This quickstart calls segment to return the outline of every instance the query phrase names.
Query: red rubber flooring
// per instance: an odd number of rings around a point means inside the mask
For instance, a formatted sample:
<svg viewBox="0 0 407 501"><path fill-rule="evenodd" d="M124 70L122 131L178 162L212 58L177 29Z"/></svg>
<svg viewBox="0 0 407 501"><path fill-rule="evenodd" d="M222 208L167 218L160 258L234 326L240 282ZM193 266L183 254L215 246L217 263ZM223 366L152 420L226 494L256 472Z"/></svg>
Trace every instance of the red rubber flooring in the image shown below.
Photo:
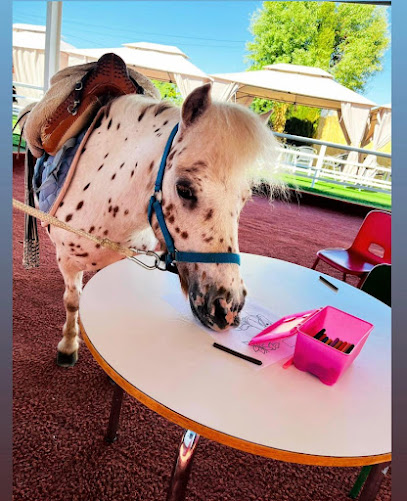
<svg viewBox="0 0 407 501"><path fill-rule="evenodd" d="M64 321L63 294L63 280L57 268L53 247L41 228L41 267L33 270L24 270L22 266L23 215L14 212L13 258L14 262L14 349L13 353L14 401L14 501L157 501L165 499L174 457L182 434L181 428L165 420L127 395L123 404L119 441L109 446L103 441L113 389L83 343L77 365L71 369L62 369L55 364L56 348ZM333 468L306 466L284 463L244 453L201 438L196 454L188 487L187 501L345 501L360 468ZM241 218L240 245L242 251L271 256L311 267L316 251L325 246L349 246L362 220L362 216L325 207L323 199L316 205L276 201L271 207L265 199L256 198L247 205ZM14 197L23 201L23 168L16 165L14 169ZM391 500L391 478L388 474L381 487L377 501ZM341 278L333 269L321 264L318 269Z"/></svg>

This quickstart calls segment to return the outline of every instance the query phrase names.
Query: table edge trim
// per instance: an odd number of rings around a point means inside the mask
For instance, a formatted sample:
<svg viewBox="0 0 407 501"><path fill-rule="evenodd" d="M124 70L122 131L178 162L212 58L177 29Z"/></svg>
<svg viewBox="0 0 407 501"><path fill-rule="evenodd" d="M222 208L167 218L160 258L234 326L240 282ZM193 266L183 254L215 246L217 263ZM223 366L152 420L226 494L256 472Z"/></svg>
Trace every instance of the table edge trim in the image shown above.
<svg viewBox="0 0 407 501"><path fill-rule="evenodd" d="M90 340L82 323L80 318L78 318L79 327L83 338L89 350L96 361L105 372L127 393L132 396L152 410L172 422L184 428L189 429L210 440L214 440L224 445L252 454L292 463L308 465L347 467L361 466L385 463L391 461L391 453L380 454L371 456L345 457L314 455L303 453L299 453L273 448L238 438L210 428L186 417L174 411L155 400L137 388L116 372L100 354Z"/></svg>

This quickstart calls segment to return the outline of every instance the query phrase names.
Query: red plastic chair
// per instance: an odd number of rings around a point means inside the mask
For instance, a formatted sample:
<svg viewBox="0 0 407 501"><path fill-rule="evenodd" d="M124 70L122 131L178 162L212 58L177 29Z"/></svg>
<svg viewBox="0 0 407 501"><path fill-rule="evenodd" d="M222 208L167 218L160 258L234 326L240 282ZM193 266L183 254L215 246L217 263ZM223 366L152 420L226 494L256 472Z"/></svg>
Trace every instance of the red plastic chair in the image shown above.
<svg viewBox="0 0 407 501"><path fill-rule="evenodd" d="M360 288L368 274L376 264L391 264L391 214L383 211L375 210L368 213L363 222L352 244L348 249L330 248L321 250L317 252L317 257L311 269L315 269L320 259L337 269L343 273L343 280L346 281L346 274L360 276L358 287Z"/></svg>

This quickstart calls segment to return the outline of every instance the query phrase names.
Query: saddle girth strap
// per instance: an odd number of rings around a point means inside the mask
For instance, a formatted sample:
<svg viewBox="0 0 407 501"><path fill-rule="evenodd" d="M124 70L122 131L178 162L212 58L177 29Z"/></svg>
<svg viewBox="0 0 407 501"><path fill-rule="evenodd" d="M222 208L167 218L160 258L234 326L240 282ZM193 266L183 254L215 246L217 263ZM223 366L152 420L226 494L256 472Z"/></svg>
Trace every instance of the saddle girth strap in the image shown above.
<svg viewBox="0 0 407 501"><path fill-rule="evenodd" d="M37 219L30 215L26 214L24 216L24 225L25 229L23 247L23 265L25 269L39 267L40 262L39 259L39 241L37 225ZM26 148L25 159L25 200L26 204L32 207L35 207L33 188L32 181L34 173L35 159L28 148Z"/></svg>

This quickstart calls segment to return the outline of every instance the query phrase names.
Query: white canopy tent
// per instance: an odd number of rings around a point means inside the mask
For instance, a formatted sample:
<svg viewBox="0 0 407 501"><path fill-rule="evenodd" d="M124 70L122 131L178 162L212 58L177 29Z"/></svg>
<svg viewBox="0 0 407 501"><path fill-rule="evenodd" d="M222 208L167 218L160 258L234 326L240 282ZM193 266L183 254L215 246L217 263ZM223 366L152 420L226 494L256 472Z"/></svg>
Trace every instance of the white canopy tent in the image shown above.
<svg viewBox="0 0 407 501"><path fill-rule="evenodd" d="M184 98L195 88L212 79L187 59L189 57L176 47L142 42L124 44L120 48L78 49L61 39L62 1L49 1L47 5L47 17L46 26L22 25L13 24L13 48L14 80L41 87L47 90L50 78L60 69L72 65L95 61L108 52L116 53L131 67L148 77L166 82L172 82L177 84L181 94ZM24 95L39 98L39 92L31 89L24 88ZM17 92L22 91L17 88Z"/></svg>
<svg viewBox="0 0 407 501"><path fill-rule="evenodd" d="M338 112L340 122L345 134L348 144L359 147L365 133L371 109L377 105L373 102L340 84L334 80L332 75L322 69L297 65L279 63L273 65L265 66L263 70L211 75L214 80L214 97L232 100L248 106L255 97L288 103L334 110Z"/></svg>
<svg viewBox="0 0 407 501"><path fill-rule="evenodd" d="M46 46L46 30L45 26L41 26L24 24L13 24L12 40L13 50L13 80L17 82L26 83L42 88L44 87L44 77L45 71L50 67L47 63ZM68 51L76 48L72 45L60 40L59 60L53 60L53 64L56 69L68 66ZM24 87L24 89L17 86L17 93L37 99L43 94L37 90ZM50 76L55 72L53 71Z"/></svg>
<svg viewBox="0 0 407 501"><path fill-rule="evenodd" d="M197 87L212 80L210 77L189 61L188 57L177 47L150 43L130 43L118 48L79 49L61 40L59 54L59 58L56 58L54 50L46 51L46 30L45 26L23 25L13 25L13 52L14 80L20 82L46 88L50 77L58 70L68 66L95 61L108 52L112 52L118 55L131 67L148 77L162 81L176 83L181 94L184 98ZM17 93L39 99L40 93L34 89L21 89L17 87ZM45 54L49 54L48 62ZM50 57L53 52L54 57Z"/></svg>
<svg viewBox="0 0 407 501"><path fill-rule="evenodd" d="M238 87L234 92L238 102L247 98L252 98L256 97L295 104L326 109L340 110L343 102L371 109L376 104L357 93L336 82L331 74L318 68L281 63L267 66L262 70L210 75L214 78L214 87L219 94L227 86L234 84Z"/></svg>

